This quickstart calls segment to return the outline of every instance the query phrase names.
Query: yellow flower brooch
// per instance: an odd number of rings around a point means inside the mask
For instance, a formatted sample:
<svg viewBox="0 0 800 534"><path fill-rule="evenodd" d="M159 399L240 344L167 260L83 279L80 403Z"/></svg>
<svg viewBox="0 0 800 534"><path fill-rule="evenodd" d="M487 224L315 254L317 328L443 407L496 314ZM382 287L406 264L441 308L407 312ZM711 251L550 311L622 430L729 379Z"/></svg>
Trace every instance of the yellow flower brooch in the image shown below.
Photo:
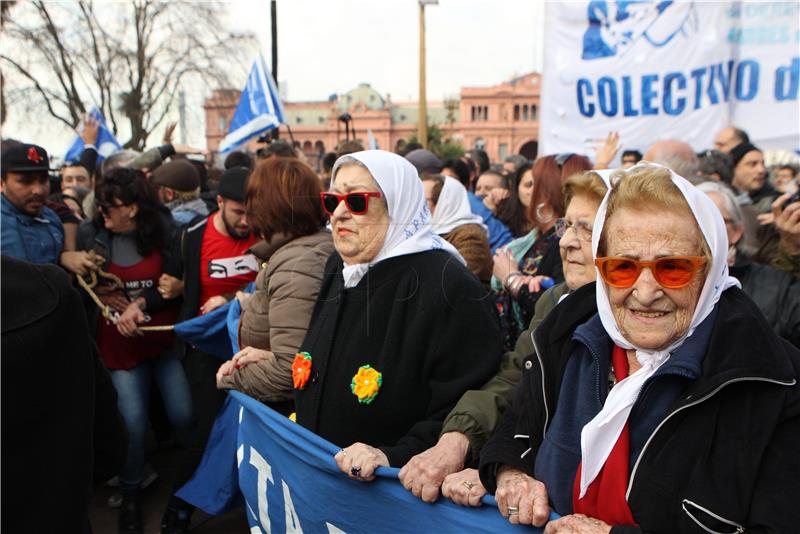
<svg viewBox="0 0 800 534"><path fill-rule="evenodd" d="M377 395L382 384L382 373L373 368L369 365L364 365L359 368L357 372L353 377L351 383L351 391L357 397L359 402L368 405L372 403Z"/></svg>
<svg viewBox="0 0 800 534"><path fill-rule="evenodd" d="M297 353L292 364L292 375L294 388L301 390L305 387L311 375L312 361L311 355L307 352Z"/></svg>

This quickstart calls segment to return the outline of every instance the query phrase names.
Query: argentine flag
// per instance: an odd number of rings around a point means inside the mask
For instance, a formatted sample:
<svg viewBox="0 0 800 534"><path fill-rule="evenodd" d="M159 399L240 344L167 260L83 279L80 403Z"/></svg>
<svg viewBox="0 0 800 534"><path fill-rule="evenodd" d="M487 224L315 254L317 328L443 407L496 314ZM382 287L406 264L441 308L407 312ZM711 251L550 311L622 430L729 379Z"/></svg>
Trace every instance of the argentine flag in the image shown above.
<svg viewBox="0 0 800 534"><path fill-rule="evenodd" d="M229 128L227 136L223 139L218 150L223 153L228 152L241 145L251 138L273 128L285 123L285 113L274 81L266 66L263 56L259 54L252 67Z"/></svg>
<svg viewBox="0 0 800 534"><path fill-rule="evenodd" d="M96 144L98 154L97 163L123 148L110 130L106 126L104 118L96 107L91 110L89 115L99 122L99 129ZM83 149L84 143L80 136L76 137L64 156L64 162L77 163L80 159ZM83 129L82 123L78 128Z"/></svg>

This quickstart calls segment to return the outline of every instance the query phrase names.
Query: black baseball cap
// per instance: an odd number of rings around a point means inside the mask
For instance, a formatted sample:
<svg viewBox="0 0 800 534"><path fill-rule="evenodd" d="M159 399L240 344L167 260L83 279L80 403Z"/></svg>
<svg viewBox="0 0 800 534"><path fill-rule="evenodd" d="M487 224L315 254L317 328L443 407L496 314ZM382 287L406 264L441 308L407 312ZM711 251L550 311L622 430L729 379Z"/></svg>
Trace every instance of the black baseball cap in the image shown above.
<svg viewBox="0 0 800 534"><path fill-rule="evenodd" d="M247 180L251 171L249 168L240 166L227 169L220 178L217 194L223 198L233 200L239 202L244 202Z"/></svg>
<svg viewBox="0 0 800 534"><path fill-rule="evenodd" d="M46 150L38 145L19 143L12 143L3 149L0 162L0 170L7 172L33 172L37 171L46 172L50 171L49 164L49 158Z"/></svg>

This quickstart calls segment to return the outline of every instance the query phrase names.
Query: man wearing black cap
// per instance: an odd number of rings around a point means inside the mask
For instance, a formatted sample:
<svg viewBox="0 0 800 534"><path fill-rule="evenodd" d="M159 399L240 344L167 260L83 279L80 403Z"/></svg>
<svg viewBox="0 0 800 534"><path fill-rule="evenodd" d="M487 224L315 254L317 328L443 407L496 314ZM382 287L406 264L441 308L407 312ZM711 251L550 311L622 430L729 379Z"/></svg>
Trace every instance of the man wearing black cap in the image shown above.
<svg viewBox="0 0 800 534"><path fill-rule="evenodd" d="M258 269L258 260L247 250L258 241L251 233L246 217L245 196L246 184L250 170L244 167L235 167L225 171L220 180L217 199L219 211L185 229L182 236L183 281L184 287L180 320L186 320L213 310L235 297L236 292L255 279ZM216 372L220 364L218 358L190 346L184 346L185 354L184 365L191 389L196 426L179 469L176 489L183 485L193 473L200 461L213 423L225 398L225 392L216 388ZM188 528L192 507L173 495L162 520L162 532L175 533L185 532ZM168 291L170 280L164 280L164 291Z"/></svg>
<svg viewBox="0 0 800 534"><path fill-rule="evenodd" d="M176 159L158 167L153 173L151 182L158 187L158 192L160 200L170 211L175 221L180 225L192 224L209 215L209 210L204 201L200 197L200 185L201 181L200 174L194 165L185 159Z"/></svg>
<svg viewBox="0 0 800 534"><path fill-rule="evenodd" d="M18 143L11 143L3 150L0 163L2 200L2 239L0 245L3 254L36 264L57 263L64 245L64 230L59 218L53 211L45 206L49 191L49 160L47 152L37 145Z"/></svg>

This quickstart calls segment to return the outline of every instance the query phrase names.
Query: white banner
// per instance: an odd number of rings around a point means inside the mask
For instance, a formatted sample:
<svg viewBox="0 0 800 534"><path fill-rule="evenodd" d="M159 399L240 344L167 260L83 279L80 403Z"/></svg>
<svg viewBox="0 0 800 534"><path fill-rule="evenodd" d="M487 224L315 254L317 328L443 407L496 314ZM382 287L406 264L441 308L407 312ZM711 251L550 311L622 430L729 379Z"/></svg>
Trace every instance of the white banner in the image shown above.
<svg viewBox="0 0 800 534"><path fill-rule="evenodd" d="M746 130L755 144L768 148L800 149L800 107L797 100L800 81L800 2L746 2L591 0L583 2L547 2L545 18L545 48L540 131L540 155L575 151L593 156L593 147L611 131L619 131L623 147L642 151L659 139L678 139L688 142L697 151L712 148L714 135L725 126L734 125Z"/></svg>

